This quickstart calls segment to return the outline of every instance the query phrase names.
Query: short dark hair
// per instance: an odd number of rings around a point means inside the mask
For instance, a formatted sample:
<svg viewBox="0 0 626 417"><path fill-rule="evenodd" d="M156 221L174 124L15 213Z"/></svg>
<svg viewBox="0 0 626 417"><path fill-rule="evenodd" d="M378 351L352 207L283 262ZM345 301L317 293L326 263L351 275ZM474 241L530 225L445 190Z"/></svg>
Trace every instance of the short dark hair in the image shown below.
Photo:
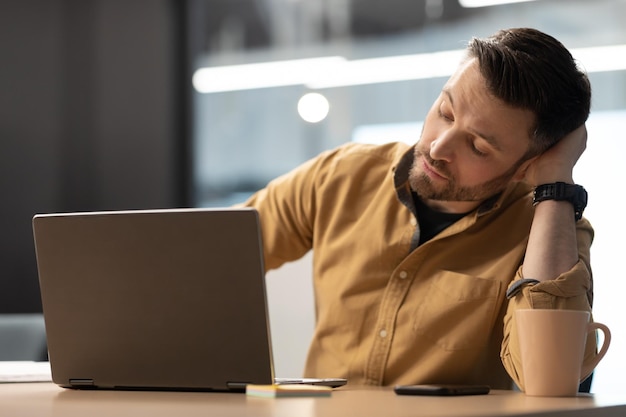
<svg viewBox="0 0 626 417"><path fill-rule="evenodd" d="M529 150L530 156L543 152L561 139L568 133L585 123L589 115L591 102L591 87L587 75L579 69L570 52L555 38L535 29L527 28L513 28L499 31L486 39L474 38L468 43L468 58L477 58L481 74L486 80L488 88L496 97L515 107L530 110L535 114L535 125L530 133L533 142Z"/></svg>

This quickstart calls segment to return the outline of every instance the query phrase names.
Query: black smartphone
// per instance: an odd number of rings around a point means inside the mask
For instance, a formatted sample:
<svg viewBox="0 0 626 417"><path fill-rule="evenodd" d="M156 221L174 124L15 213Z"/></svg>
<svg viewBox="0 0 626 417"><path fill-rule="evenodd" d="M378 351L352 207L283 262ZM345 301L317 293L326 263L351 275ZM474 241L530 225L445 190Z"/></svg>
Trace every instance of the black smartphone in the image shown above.
<svg viewBox="0 0 626 417"><path fill-rule="evenodd" d="M481 395L488 394L490 391L490 387L486 385L451 385L447 384L443 385L439 384L426 384L422 385L396 385L394 388L395 393L399 395L418 395L441 396Z"/></svg>

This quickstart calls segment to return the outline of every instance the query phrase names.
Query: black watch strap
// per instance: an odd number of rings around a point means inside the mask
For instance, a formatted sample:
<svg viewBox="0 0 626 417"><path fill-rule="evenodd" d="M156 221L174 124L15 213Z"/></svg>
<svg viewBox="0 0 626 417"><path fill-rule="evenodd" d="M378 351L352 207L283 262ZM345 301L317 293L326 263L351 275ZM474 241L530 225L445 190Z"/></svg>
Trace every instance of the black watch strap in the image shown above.
<svg viewBox="0 0 626 417"><path fill-rule="evenodd" d="M516 281L510 285L506 292L506 299L511 299L512 298L522 291L523 288L527 286L532 286L538 284L540 281L536 279L525 278L527 279L520 279Z"/></svg>
<svg viewBox="0 0 626 417"><path fill-rule="evenodd" d="M555 183L543 184L536 187L533 196L533 206L545 200L568 201L574 206L575 220L580 220L580 219L587 204L588 196L587 191L581 185L564 183L565 182L557 182Z"/></svg>

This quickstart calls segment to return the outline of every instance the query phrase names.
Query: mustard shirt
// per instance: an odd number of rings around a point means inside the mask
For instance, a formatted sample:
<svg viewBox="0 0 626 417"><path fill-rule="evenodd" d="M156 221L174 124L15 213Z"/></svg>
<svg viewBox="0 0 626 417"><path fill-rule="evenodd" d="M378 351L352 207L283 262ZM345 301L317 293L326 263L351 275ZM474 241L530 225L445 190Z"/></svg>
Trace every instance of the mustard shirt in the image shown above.
<svg viewBox="0 0 626 417"><path fill-rule="evenodd" d="M404 202L410 194L407 178L413 155L412 147L399 143L380 145L348 144L324 153L274 181L251 197L244 205L258 209L262 230L266 270L276 268L313 250L313 275L316 312L316 325L304 372L305 377L347 377L350 384L483 383L495 388L511 389L511 378L523 388L523 378L512 317L515 308L562 308L590 310L592 285L589 259L593 230L585 218L577 223L579 261L571 270L556 279L525 288L509 301L504 294L512 281L522 278L521 268L533 215L531 187L522 183L511 184L505 191L462 218L428 241L413 249L419 230L415 215ZM594 355L595 339L590 336L586 359Z"/></svg>

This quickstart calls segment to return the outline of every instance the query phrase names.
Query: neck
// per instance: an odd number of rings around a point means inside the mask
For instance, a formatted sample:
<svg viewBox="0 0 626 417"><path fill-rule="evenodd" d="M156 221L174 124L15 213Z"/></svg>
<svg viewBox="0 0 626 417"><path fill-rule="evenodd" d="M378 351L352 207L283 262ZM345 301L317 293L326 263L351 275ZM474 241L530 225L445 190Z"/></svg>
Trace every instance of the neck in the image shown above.
<svg viewBox="0 0 626 417"><path fill-rule="evenodd" d="M447 213L458 214L467 213L473 210L479 206L483 201L450 201L427 199L423 199L424 204L430 208L436 211Z"/></svg>

